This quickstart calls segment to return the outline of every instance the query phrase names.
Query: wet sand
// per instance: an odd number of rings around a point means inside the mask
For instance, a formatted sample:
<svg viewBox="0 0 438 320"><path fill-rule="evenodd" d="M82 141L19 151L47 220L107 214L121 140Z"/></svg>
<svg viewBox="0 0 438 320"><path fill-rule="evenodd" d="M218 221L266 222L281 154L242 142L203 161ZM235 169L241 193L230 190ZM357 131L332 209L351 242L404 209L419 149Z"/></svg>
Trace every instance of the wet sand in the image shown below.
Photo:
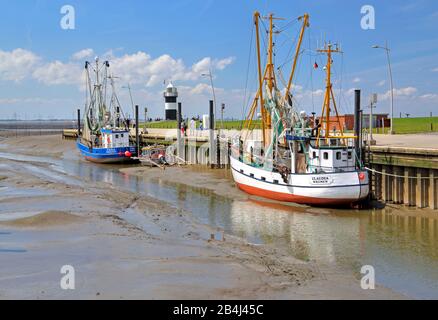
<svg viewBox="0 0 438 320"><path fill-rule="evenodd" d="M190 211L178 209L164 201L120 189L107 182L91 182L54 170L52 161L77 157L73 141L64 141L58 136L11 138L0 140L0 299L302 299L400 299L405 297L380 286L374 291L361 290L358 275L335 266L300 260L275 246L249 244L246 239L226 234L197 220ZM222 196L243 199L247 196L236 189L231 181L218 172L176 167L163 170L151 168L132 167L120 169L123 173L131 175L146 175L153 181L164 183L184 183L191 187L214 192ZM76 290L67 291L60 289L61 269L65 264L75 267ZM12 160L1 153L18 155L18 160Z"/></svg>

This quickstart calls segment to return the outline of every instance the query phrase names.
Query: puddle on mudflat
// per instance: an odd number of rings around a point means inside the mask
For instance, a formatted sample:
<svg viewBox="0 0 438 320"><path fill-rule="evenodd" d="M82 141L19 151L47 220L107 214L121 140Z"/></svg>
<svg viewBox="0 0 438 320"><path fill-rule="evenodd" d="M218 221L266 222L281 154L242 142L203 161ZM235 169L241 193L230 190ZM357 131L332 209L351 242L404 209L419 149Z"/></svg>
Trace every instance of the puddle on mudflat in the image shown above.
<svg viewBox="0 0 438 320"><path fill-rule="evenodd" d="M27 251L28 250L20 249L1 249L0 247L0 253L26 253Z"/></svg>
<svg viewBox="0 0 438 320"><path fill-rule="evenodd" d="M0 187L1 194L0 195L0 199L10 198L21 197L31 197L48 196L56 194L56 192L50 190L35 188L18 188L4 187Z"/></svg>

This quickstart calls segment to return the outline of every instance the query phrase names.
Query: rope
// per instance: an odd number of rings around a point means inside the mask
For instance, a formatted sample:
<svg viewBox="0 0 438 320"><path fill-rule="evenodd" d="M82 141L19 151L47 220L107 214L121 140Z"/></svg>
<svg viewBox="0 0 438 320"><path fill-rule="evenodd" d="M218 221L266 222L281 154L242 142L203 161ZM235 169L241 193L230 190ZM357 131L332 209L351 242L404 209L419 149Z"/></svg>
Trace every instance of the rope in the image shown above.
<svg viewBox="0 0 438 320"><path fill-rule="evenodd" d="M422 179L427 180L432 179L429 177L420 177L414 176L416 177L410 176L405 176L387 173L380 172L374 169L368 168L369 167L364 167L364 169L370 172L384 176L388 176L397 178L412 179ZM438 179L438 177L434 177L433 179Z"/></svg>

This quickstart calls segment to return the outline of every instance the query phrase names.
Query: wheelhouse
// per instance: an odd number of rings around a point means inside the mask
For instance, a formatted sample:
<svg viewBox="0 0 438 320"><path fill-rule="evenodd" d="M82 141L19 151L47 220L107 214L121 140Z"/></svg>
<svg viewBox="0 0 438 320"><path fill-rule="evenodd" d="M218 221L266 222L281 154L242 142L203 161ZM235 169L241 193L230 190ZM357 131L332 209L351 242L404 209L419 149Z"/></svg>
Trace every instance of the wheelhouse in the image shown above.
<svg viewBox="0 0 438 320"><path fill-rule="evenodd" d="M103 129L101 130L102 144L104 148L112 148L129 147L129 131L125 130Z"/></svg>

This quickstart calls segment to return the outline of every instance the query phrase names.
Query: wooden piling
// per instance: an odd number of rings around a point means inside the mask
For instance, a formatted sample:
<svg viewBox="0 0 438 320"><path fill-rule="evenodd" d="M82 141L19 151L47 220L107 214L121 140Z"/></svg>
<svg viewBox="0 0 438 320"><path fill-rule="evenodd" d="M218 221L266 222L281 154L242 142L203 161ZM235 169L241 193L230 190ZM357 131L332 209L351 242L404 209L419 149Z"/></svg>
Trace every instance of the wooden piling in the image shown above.
<svg viewBox="0 0 438 320"><path fill-rule="evenodd" d="M419 208L424 208L426 207L425 200L425 190L424 185L425 179L423 179L422 169L417 169L416 178L417 176L416 183L416 206Z"/></svg>
<svg viewBox="0 0 438 320"><path fill-rule="evenodd" d="M411 185L410 172L409 168L404 168L404 176L403 201L406 206L411 206Z"/></svg>
<svg viewBox="0 0 438 320"><path fill-rule="evenodd" d="M394 175L395 173L396 177L394 177L394 194L393 201L395 204L399 204L403 203L403 178L399 177L403 175L403 173L400 167L394 167Z"/></svg>
<svg viewBox="0 0 438 320"><path fill-rule="evenodd" d="M381 180L382 178L381 185L382 186L381 189L382 189L381 194L381 199L385 202L389 201L388 200L388 179L387 172L388 174L387 168L386 166L382 166L382 171L381 169L382 175Z"/></svg>
<svg viewBox="0 0 438 320"><path fill-rule="evenodd" d="M430 169L429 172L429 208L433 209L434 210L438 209L437 197L436 178L437 177L435 171L436 170Z"/></svg>

